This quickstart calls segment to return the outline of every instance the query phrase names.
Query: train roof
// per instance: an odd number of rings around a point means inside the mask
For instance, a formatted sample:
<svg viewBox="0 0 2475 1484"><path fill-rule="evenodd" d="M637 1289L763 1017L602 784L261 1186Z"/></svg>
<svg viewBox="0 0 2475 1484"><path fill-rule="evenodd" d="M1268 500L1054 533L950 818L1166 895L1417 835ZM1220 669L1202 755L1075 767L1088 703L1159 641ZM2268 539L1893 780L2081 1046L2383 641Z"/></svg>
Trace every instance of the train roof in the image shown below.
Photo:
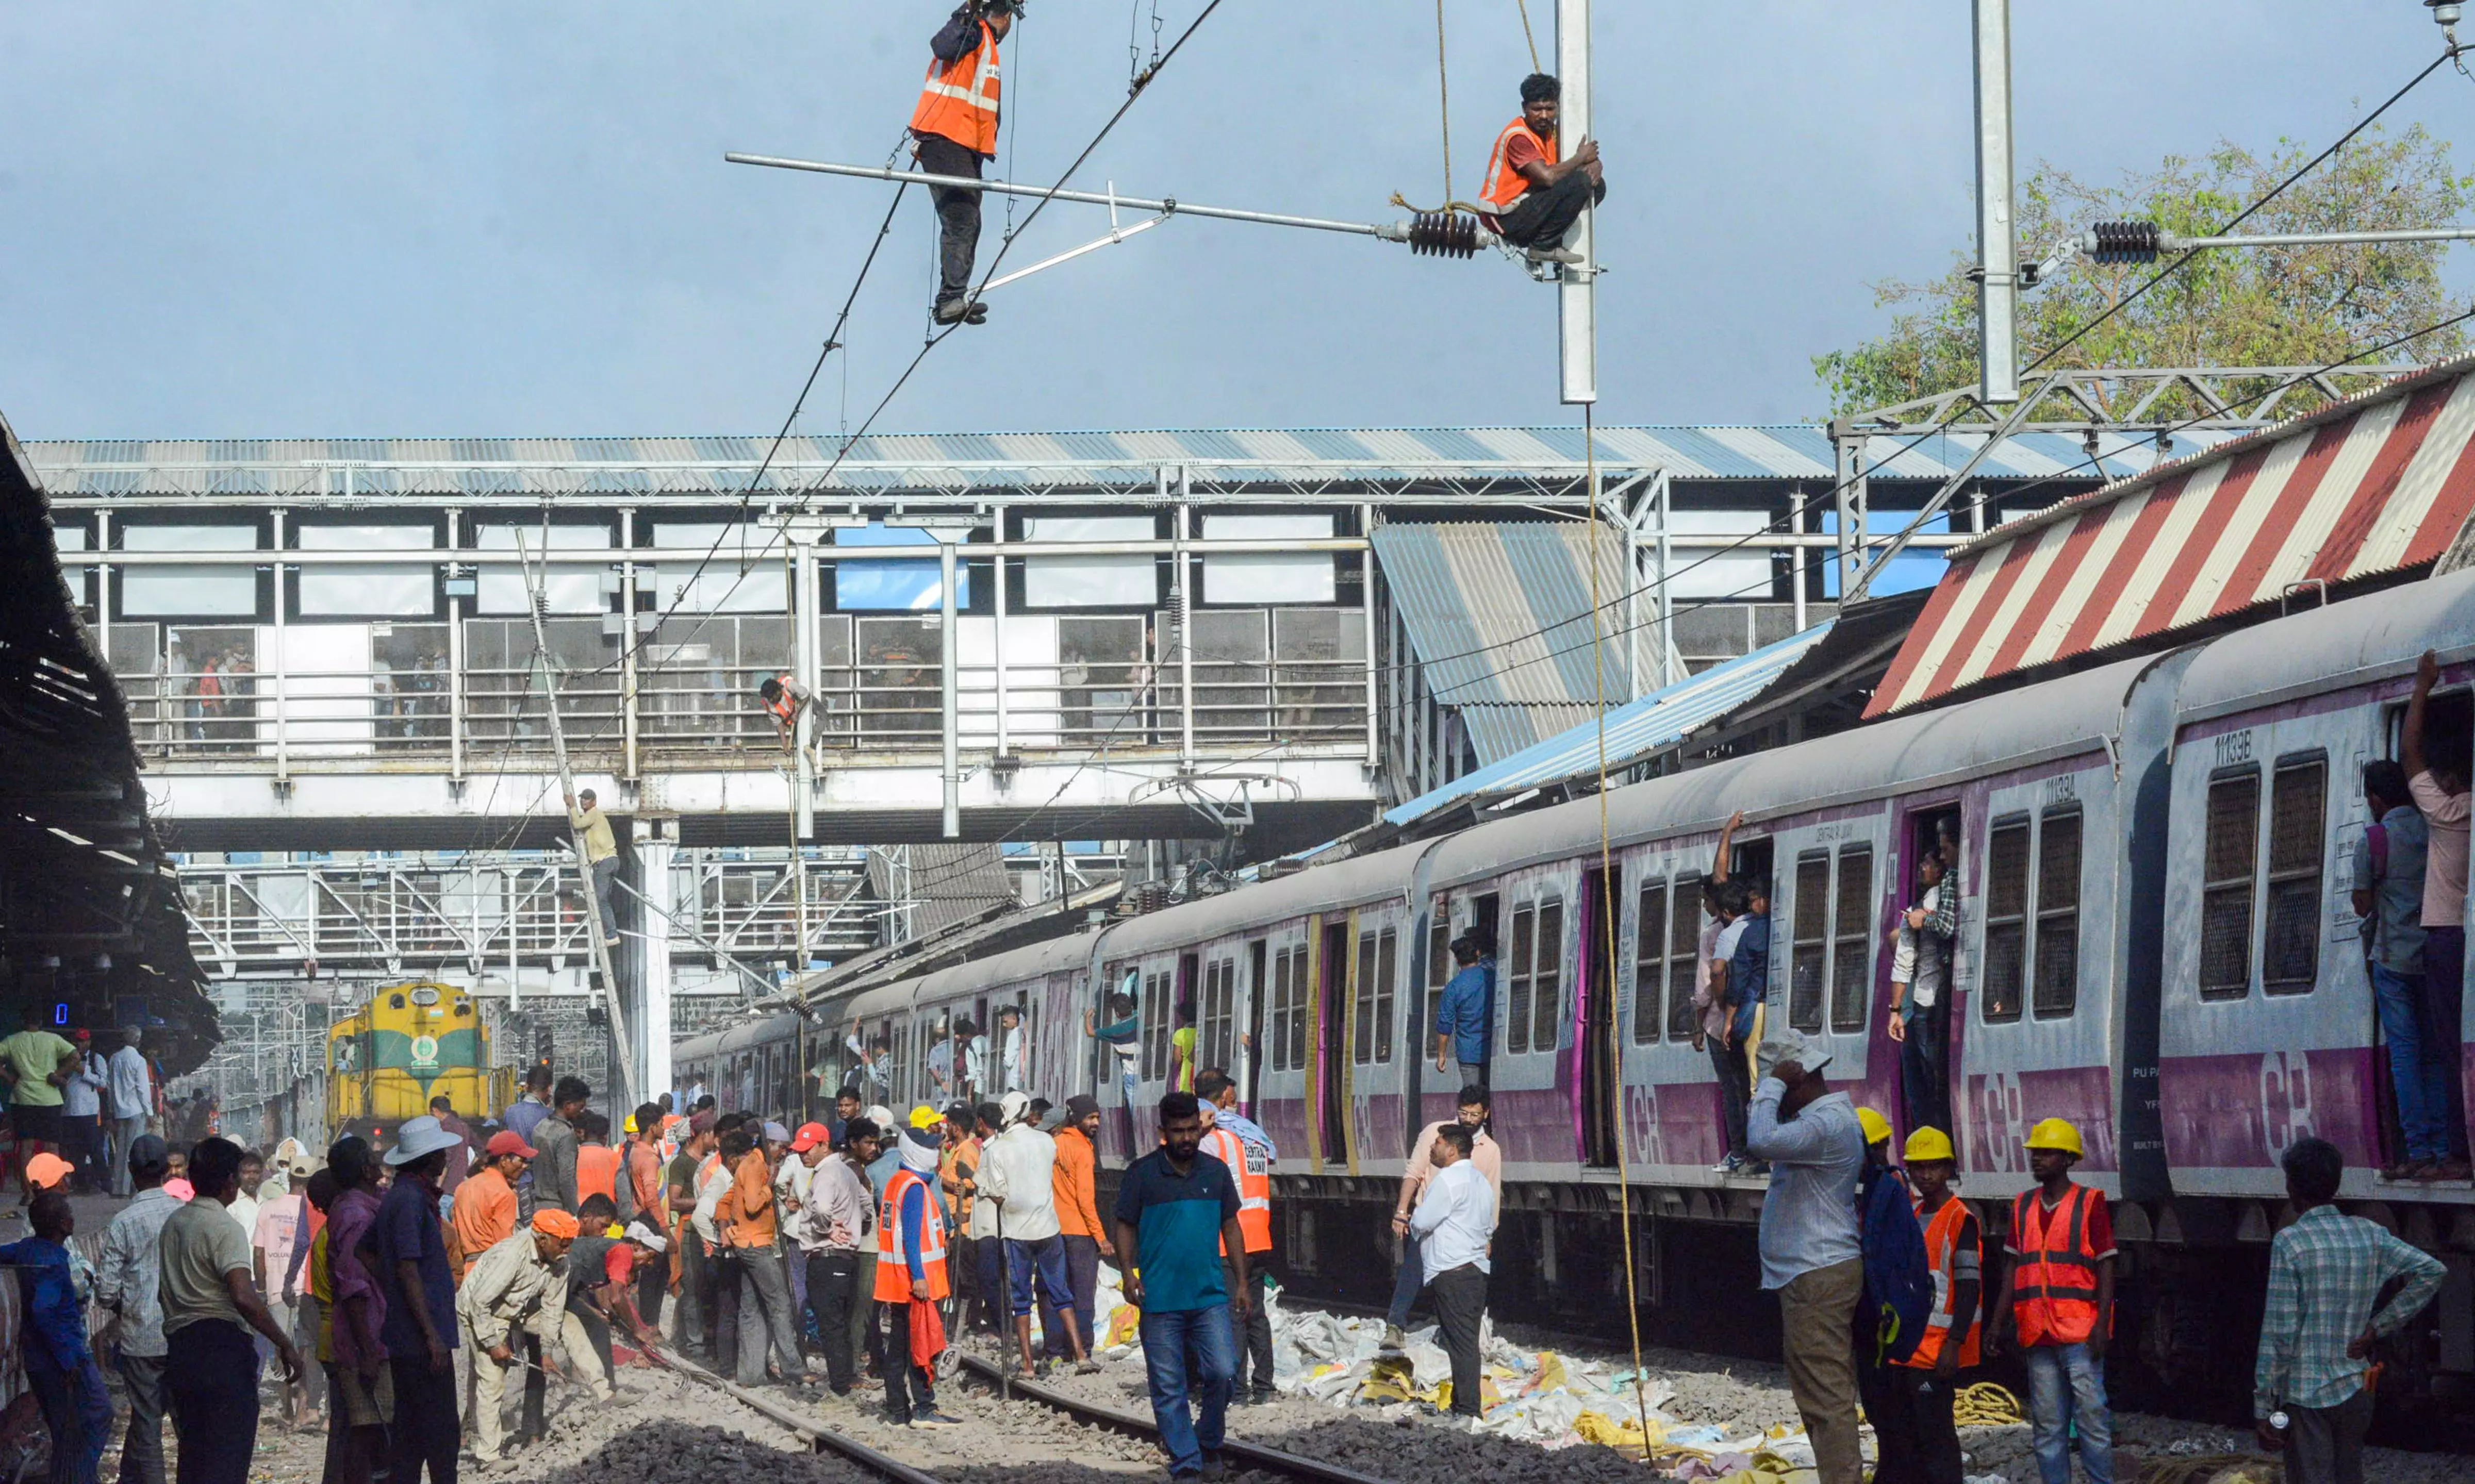
<svg viewBox="0 0 2475 1484"><path fill-rule="evenodd" d="M796 1025L799 1017L795 1013L785 1012L737 1024L720 1031L707 1033L676 1044L673 1054L674 1061L684 1061L716 1055L725 1055L754 1045L782 1038L788 1029Z"/></svg>
<svg viewBox="0 0 2475 1484"><path fill-rule="evenodd" d="M2254 625L2209 643L2183 676L2177 698L2178 722L2269 706L2291 696L2313 693L2412 670L2420 653L2431 647L2446 654L2475 646L2475 569L2438 576Z"/></svg>
<svg viewBox="0 0 2475 1484"><path fill-rule="evenodd" d="M1811 742L1761 752L1612 791L1605 799L1610 839L1620 847L1651 839L1718 830L1734 809L1745 809L1751 822L1931 786L1938 780L2102 748L2119 728L2128 692L2152 660L2142 657L1964 704L1900 716ZM1444 890L1521 866L1568 858L1600 839L1600 800L1593 796L1471 828L1436 844L1429 885Z"/></svg>
<svg viewBox="0 0 2475 1484"><path fill-rule="evenodd" d="M1144 915L1112 928L1104 943L1107 958L1116 960L1204 941L1320 912L1362 905L1408 894L1422 846L1414 843L1320 865Z"/></svg>

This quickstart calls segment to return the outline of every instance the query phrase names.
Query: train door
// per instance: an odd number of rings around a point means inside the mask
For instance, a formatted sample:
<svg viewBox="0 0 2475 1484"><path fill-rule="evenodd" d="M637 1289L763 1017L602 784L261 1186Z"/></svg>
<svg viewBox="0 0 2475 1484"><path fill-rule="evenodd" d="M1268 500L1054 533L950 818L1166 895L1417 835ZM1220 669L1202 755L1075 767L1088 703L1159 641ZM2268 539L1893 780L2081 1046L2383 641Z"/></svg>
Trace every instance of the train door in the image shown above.
<svg viewBox="0 0 2475 1484"><path fill-rule="evenodd" d="M1617 991L1616 975L1620 869L1593 869L1585 873L1581 941L1576 958L1581 973L1577 1010L1581 1071L1579 1092L1583 1142L1583 1162L1586 1167L1613 1169L1617 1158L1621 1091L1615 1039Z"/></svg>
<svg viewBox="0 0 2475 1484"><path fill-rule="evenodd" d="M1953 1012L1958 962L1957 944L1924 932L1914 936L1919 963L1938 1004L1929 1010L1911 1010L1939 1025L1923 1037L1908 1030L1916 1049L1902 1042L1899 1049L1898 1097L1903 1131L1930 1125L1957 1136L1953 1090L1957 1057L1953 1042L1965 1024ZM1895 907L1902 915L1910 908L1940 904L1963 891L1960 859L1963 831L1962 811L1956 804L1935 803L1906 813L1892 892ZM2024 846L2025 834L2004 829L1995 842L2007 858ZM1927 875L1941 883L1929 902ZM1907 1075L1910 1057L1917 1058L1918 1078ZM1916 995L1917 971L1912 969L1908 996ZM2006 1011L1996 1006L1993 1020L2004 1020ZM1927 964L1923 957L1930 951L1938 960ZM2076 835L2070 853L2077 855ZM1997 993L2003 977L1995 977ZM2006 889L2012 873L2004 872Z"/></svg>
<svg viewBox="0 0 2475 1484"><path fill-rule="evenodd" d="M1267 1057L1263 1037L1265 1001L1268 990L1268 944L1259 938L1246 946L1247 976L1240 1019L1244 1032L1241 1046L1243 1068L1238 1077L1243 1107L1250 1117L1259 1117L1262 1074Z"/></svg>
<svg viewBox="0 0 2475 1484"><path fill-rule="evenodd" d="M1319 1159L1327 1166L1345 1166L1348 1095L1346 1024L1351 965L1349 920L1321 924L1317 967L1316 1025L1313 1048L1317 1064L1315 1081Z"/></svg>
<svg viewBox="0 0 2475 1484"><path fill-rule="evenodd" d="M1404 1149L1408 1148L1426 1122L1454 1115L1446 1101L1453 1096L1459 1079L1451 1069L1452 1058L1446 1058L1448 1070L1438 1071L1434 1066L1434 1029L1443 990L1456 969L1450 945L1454 936L1449 898L1438 894L1430 905L1418 993L1411 996L1407 1039L1411 1054L1405 1069Z"/></svg>

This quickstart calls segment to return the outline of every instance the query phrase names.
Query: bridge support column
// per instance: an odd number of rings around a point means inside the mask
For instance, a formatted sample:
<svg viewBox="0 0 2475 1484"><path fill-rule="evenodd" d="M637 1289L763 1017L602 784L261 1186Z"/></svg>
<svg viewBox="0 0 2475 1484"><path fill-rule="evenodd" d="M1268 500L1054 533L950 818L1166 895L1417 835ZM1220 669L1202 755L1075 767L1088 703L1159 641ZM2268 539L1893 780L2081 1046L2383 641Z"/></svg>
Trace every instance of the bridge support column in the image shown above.
<svg viewBox="0 0 2475 1484"><path fill-rule="evenodd" d="M631 972L625 981L633 991L626 1017L643 1098L650 1102L672 1087L672 1014L673 970L670 947L671 926L666 913L673 910L672 863L678 842L675 819L638 817L633 823L637 889L644 894L637 912L641 930L630 938ZM622 1122L629 1110L614 1110Z"/></svg>

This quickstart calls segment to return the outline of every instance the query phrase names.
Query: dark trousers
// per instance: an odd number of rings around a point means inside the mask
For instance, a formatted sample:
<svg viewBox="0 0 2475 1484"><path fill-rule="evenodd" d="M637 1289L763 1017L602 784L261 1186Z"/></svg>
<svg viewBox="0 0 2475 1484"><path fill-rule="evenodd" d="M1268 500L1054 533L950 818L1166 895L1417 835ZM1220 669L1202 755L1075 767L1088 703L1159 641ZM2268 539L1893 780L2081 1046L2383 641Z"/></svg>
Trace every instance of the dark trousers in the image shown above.
<svg viewBox="0 0 2475 1484"><path fill-rule="evenodd" d="M1911 1128L1930 1127L1948 1132L1951 1131L1948 1077L1949 996L1947 982L1937 995L1937 1004L1919 1010L1907 1023L1901 1052L1902 1089L1906 1114Z"/></svg>
<svg viewBox="0 0 2475 1484"><path fill-rule="evenodd" d="M433 1484L456 1484L459 1438L458 1397L453 1368L434 1373L425 1356L389 1359L395 1409L388 1434L389 1484L419 1484L425 1466ZM528 1352L538 1362L538 1350Z"/></svg>
<svg viewBox="0 0 2475 1484"><path fill-rule="evenodd" d="M814 1315L823 1350L829 1384L836 1395L846 1395L856 1383L857 1359L851 1345L851 1308L860 1300L861 1254L855 1251L811 1253L806 1259L806 1291L808 1306Z"/></svg>
<svg viewBox="0 0 2475 1484"><path fill-rule="evenodd" d="M740 1302L745 1275L737 1254L731 1249L722 1248L712 1251L713 1275L710 1329L711 1345L716 1367L736 1370L740 1344Z"/></svg>
<svg viewBox="0 0 2475 1484"><path fill-rule="evenodd" d="M1752 1090L1751 1074L1743 1045L1723 1046L1717 1037L1711 1036L1705 1042L1720 1086L1727 1152L1741 1159L1748 1156L1748 1117Z"/></svg>
<svg viewBox="0 0 2475 1484"><path fill-rule="evenodd" d="M932 1375L910 1361L910 1301L876 1302L877 1321L870 1330L871 1354L885 1382L887 1410L896 1423L908 1422L916 1411L931 1411L935 1406Z"/></svg>
<svg viewBox="0 0 2475 1484"><path fill-rule="evenodd" d="M1096 1238L1073 1234L1063 1235L1066 1270L1072 1293L1071 1311L1088 1354L1095 1354L1100 1347L1093 1329L1099 1252ZM1056 1309L1043 1286L1039 1300L1044 1354L1056 1359L1071 1355Z"/></svg>
<svg viewBox="0 0 2475 1484"><path fill-rule="evenodd" d="M247 1484L256 1441L258 1417L258 1361L249 1332L228 1321L199 1319L169 1335L164 1370L167 1397L179 1442L177 1484Z"/></svg>
<svg viewBox="0 0 2475 1484"><path fill-rule="evenodd" d="M165 1356L140 1357L123 1354L119 1361L130 1409L118 1476L120 1484L165 1484L165 1463L161 1432L165 1410Z"/></svg>
<svg viewBox="0 0 2475 1484"><path fill-rule="evenodd" d="M2290 1428L2286 1459L2286 1477L2292 1484L2364 1484L2364 1440L2373 1414L2373 1399L2368 1390L2360 1390L2346 1400L2328 1408L2289 1406Z"/></svg>
<svg viewBox="0 0 2475 1484"><path fill-rule="evenodd" d="M62 1372L46 1365L29 1364L25 1370L29 1387L35 1392L51 1440L50 1484L97 1484L101 1456L108 1442L112 1414L108 1393L97 1364L89 1357L75 1371Z"/></svg>
<svg viewBox="0 0 2475 1484"><path fill-rule="evenodd" d="M669 1271L667 1262L658 1260L645 1263L636 1279L636 1299L639 1314L647 1326L658 1332L664 1300L668 1290Z"/></svg>
<svg viewBox="0 0 2475 1484"><path fill-rule="evenodd" d="M1406 1329L1413 1308L1426 1284L1417 1241L1413 1238L1402 1237L1397 1239L1399 1250L1395 1286L1386 1318L1390 1327Z"/></svg>
<svg viewBox="0 0 2475 1484"><path fill-rule="evenodd" d="M546 1436L546 1406L547 1377L542 1368L543 1350L539 1336L528 1333L522 1336L521 1352L527 1363L517 1439L519 1443L536 1441Z"/></svg>
<svg viewBox="0 0 2475 1484"><path fill-rule="evenodd" d="M2425 972L2424 1025L2432 1038L2425 1055L2437 1058L2450 1072L2444 1080L2448 1096L2447 1120L2451 1157L2463 1160L2469 1156L2468 1124L2463 1077L2460 1073L2465 948L2464 929L2458 927L2427 928L2424 949Z"/></svg>
<svg viewBox="0 0 2475 1484"><path fill-rule="evenodd" d="M1231 1321L1236 1346L1234 1386L1238 1395L1254 1392L1267 1395L1272 1389L1274 1371L1273 1335L1266 1302L1271 1277L1267 1268L1256 1265L1269 1258L1267 1253L1249 1253L1250 1271L1246 1287L1251 1305L1241 1321L1232 1307ZM1233 1293L1238 1291L1233 1266L1225 1267L1224 1278Z"/></svg>
<svg viewBox="0 0 2475 1484"><path fill-rule="evenodd" d="M937 299L943 301L963 296L968 291L981 224L982 202L980 192L940 188L931 192L941 226L941 284ZM925 173L975 179L982 178L982 158L975 150L938 134L916 134L918 162Z"/></svg>
<svg viewBox="0 0 2475 1484"><path fill-rule="evenodd" d="M978 1299L976 1321L1000 1336L1009 1335L1011 1323L1010 1288L1003 1240L992 1236L973 1240L971 1246Z"/></svg>
<svg viewBox="0 0 2475 1484"><path fill-rule="evenodd" d="M64 1115L61 1120L63 1154L73 1167L73 1180L76 1188L97 1192L106 1188L105 1152L102 1121L99 1115Z"/></svg>
<svg viewBox="0 0 2475 1484"><path fill-rule="evenodd" d="M1521 197L1511 210L1501 216L1501 236L1514 247L1555 246L1560 243L1586 206L1603 201L1605 193L1604 182L1594 188L1585 172L1577 170L1544 190L1533 188Z"/></svg>
<svg viewBox="0 0 2475 1484"><path fill-rule="evenodd" d="M701 1237L683 1226L681 1282L677 1312L676 1340L683 1352L713 1359L714 1288L715 1277L712 1257Z"/></svg>
<svg viewBox="0 0 2475 1484"><path fill-rule="evenodd" d="M1451 1411L1456 1416L1477 1417L1483 1412L1480 1343L1482 1320L1486 1302L1487 1276L1474 1264L1466 1264L1433 1276L1426 1288L1436 1311L1441 1339L1451 1362L1453 1388Z"/></svg>

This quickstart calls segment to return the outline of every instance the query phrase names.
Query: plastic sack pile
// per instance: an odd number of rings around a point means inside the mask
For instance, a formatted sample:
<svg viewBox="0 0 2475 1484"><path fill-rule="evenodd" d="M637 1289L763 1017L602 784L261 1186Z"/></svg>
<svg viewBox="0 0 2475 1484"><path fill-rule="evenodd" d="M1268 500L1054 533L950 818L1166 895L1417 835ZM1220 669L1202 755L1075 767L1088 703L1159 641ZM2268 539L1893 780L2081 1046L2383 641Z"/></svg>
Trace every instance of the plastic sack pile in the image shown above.
<svg viewBox="0 0 2475 1484"><path fill-rule="evenodd" d="M1589 1442L1646 1456L1667 1478L1746 1484L1805 1484L1815 1478L1812 1448L1799 1427L1732 1435L1718 1425L1689 1423L1666 1414L1673 1392L1655 1377L1644 1376L1650 1434L1645 1438L1631 1371L1557 1352L1523 1350L1499 1338L1489 1322L1482 1334L1483 1413L1471 1429L1554 1448ZM1277 1390L1340 1407L1422 1403L1442 1410L1452 1405L1450 1365L1433 1325L1409 1331L1398 1352L1382 1348L1383 1321L1284 1307L1275 1292L1270 1302ZM1103 1268L1094 1311L1105 1316L1103 1348L1116 1352L1139 1343L1138 1315Z"/></svg>

